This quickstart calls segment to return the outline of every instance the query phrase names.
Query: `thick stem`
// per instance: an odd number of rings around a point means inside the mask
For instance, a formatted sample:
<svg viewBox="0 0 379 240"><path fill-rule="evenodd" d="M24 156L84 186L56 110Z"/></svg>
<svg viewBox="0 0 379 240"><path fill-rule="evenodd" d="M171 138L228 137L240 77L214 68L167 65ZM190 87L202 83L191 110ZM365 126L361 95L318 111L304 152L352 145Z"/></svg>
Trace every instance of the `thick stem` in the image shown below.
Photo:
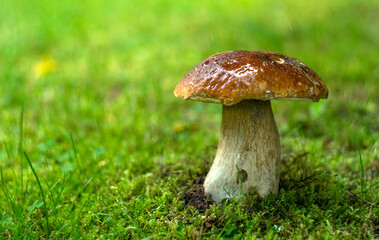
<svg viewBox="0 0 379 240"><path fill-rule="evenodd" d="M249 100L230 106L223 106L221 133L217 153L214 162L204 182L205 192L212 195L213 200L219 204L224 198L234 197L251 190L256 190L261 197L267 196L270 192L277 194L279 185L280 155L280 143L279 136L272 111L270 101Z"/></svg>

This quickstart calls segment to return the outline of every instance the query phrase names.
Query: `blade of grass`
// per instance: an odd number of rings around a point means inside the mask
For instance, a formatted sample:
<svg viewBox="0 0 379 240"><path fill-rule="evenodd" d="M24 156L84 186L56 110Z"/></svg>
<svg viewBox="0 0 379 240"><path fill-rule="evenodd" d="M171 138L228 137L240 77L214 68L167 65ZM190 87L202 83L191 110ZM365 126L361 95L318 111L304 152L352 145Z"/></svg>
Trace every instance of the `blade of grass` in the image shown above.
<svg viewBox="0 0 379 240"><path fill-rule="evenodd" d="M142 238L146 238L146 235L136 222L135 222L129 214L127 208L124 208L124 213L132 223L133 225L134 226L129 226L126 228L131 229L132 229L139 233Z"/></svg>
<svg viewBox="0 0 379 240"><path fill-rule="evenodd" d="M361 177L360 181L361 187L361 195L363 195L363 196L369 192L372 188L378 184L379 184L379 181L372 183L372 180L368 186L365 180L365 174L363 162L361 154L361 152L359 149L359 159L360 163Z"/></svg>
<svg viewBox="0 0 379 240"><path fill-rule="evenodd" d="M23 188L24 182L23 184L24 179L23 168L24 168L23 151L23 126L24 110L24 106L22 106L20 114L19 129L19 152L20 170L20 199L22 203L24 202L23 193Z"/></svg>
<svg viewBox="0 0 379 240"><path fill-rule="evenodd" d="M0 178L1 182L0 187L3 193L6 197L6 200L11 212L13 213L18 223L18 229L21 233L23 227L25 224L25 219L23 218L23 214L22 207L16 199L17 199L17 186L16 188L16 192L14 197L11 192L8 189L5 184L3 174L2 167L0 167ZM16 230L16 236L18 234Z"/></svg>
<svg viewBox="0 0 379 240"><path fill-rule="evenodd" d="M46 218L46 222L47 238L49 238L50 229L49 228L48 211L47 212L46 201L45 196L40 182L37 174L34 169L30 160L25 152L24 153L25 157L35 177L39 187L40 191L41 194L43 199L44 205L44 209Z"/></svg>
<svg viewBox="0 0 379 240"><path fill-rule="evenodd" d="M93 179L93 177L91 177L83 186L78 192L72 200L71 199L72 203L71 210L75 209L74 208L74 204L75 200L79 197L81 193L88 185Z"/></svg>
<svg viewBox="0 0 379 240"><path fill-rule="evenodd" d="M229 219L223 228L220 232L217 237L217 239L221 239L222 236L229 224L230 224L231 220L232 219Z"/></svg>
<svg viewBox="0 0 379 240"><path fill-rule="evenodd" d="M70 139L72 146L72 148L74 156L73 159L74 157L75 164L79 169L79 171L81 171L81 167L79 154L78 154L76 146L72 133L70 133Z"/></svg>
<svg viewBox="0 0 379 240"><path fill-rule="evenodd" d="M360 180L361 184L361 194L364 194L366 190L365 177L364 169L361 153L360 149L359 152L359 158L361 174L361 180L360 178L361 182Z"/></svg>
<svg viewBox="0 0 379 240"><path fill-rule="evenodd" d="M5 147L6 152L8 160L10 160L11 159L8 146L4 138L3 139L3 143Z"/></svg>
<svg viewBox="0 0 379 240"><path fill-rule="evenodd" d="M243 195L243 184L242 186L243 181L242 179L242 175L238 166L239 165L236 165L237 171L237 176L239 180L240 184L240 195Z"/></svg>
<svg viewBox="0 0 379 240"><path fill-rule="evenodd" d="M56 231L54 231L51 235L52 239L56 234L57 236L57 233L62 233L64 229L67 229L67 225L68 226L66 222L61 228Z"/></svg>
<svg viewBox="0 0 379 240"><path fill-rule="evenodd" d="M16 180L17 178L17 176L16 171L14 165L11 160L11 158L8 146L4 138L3 139L3 143L6 151L7 157L9 162L13 164L12 165L13 176L15 177ZM16 185L16 189L15 187L16 193L16 197L18 194L18 189L19 191L17 184Z"/></svg>
<svg viewBox="0 0 379 240"><path fill-rule="evenodd" d="M64 174L63 185L63 186L60 191L57 197L56 198L56 205L54 207L55 209L60 201L61 196L67 184L71 179L72 174L71 176L70 174L67 180L66 179L66 174Z"/></svg>
<svg viewBox="0 0 379 240"><path fill-rule="evenodd" d="M2 168L0 165L0 170L1 186L0 184L1 189L6 197L6 199L8 203L8 205L11 210L15 215L17 218L16 209L18 209L15 205L14 201L13 201L9 192L4 183L4 181Z"/></svg>
<svg viewBox="0 0 379 240"><path fill-rule="evenodd" d="M53 207L52 209L54 213L56 213L56 209L59 203L59 202L61 195L65 188L71 177L71 174L70 176L67 180L66 178L66 174L65 172L63 178L59 178L53 185L54 186L50 186L47 180L44 177L43 180L44 180L46 185L47 185L49 190L48 191L46 194L47 195L50 193L53 203ZM54 196L53 192L52 191L58 184L61 180L63 185L59 192L57 196Z"/></svg>
<svg viewBox="0 0 379 240"><path fill-rule="evenodd" d="M72 221L71 228L71 232L73 239L77 239L81 238L77 236L80 236L80 230L78 226L79 222L79 219L83 211L85 206L89 203L89 198L81 207L75 220L76 221Z"/></svg>
<svg viewBox="0 0 379 240"><path fill-rule="evenodd" d="M48 188L48 192L47 190L46 195L49 195L50 194L52 202L54 207L52 209L55 215L56 211L55 213L56 206L55 208L56 204L56 203L54 195L52 191L54 187L58 184L58 181L59 183L61 179L59 179L54 183L52 187L50 185L46 179L44 177L43 180Z"/></svg>
<svg viewBox="0 0 379 240"><path fill-rule="evenodd" d="M87 200L87 201L82 205L77 216L75 220L71 220L71 228L67 228L66 230L67 230L66 234L68 234L69 229L71 229L70 233L73 239L79 239L78 235L79 231L80 231L78 227L79 219L84 208L89 202L89 196ZM72 200L71 210L72 212L75 206L75 201L81 193L89 184L92 180L93 178L91 177L83 186ZM71 174L67 182L70 180L72 175ZM63 188L61 192L60 194L63 192ZM60 197L60 195L58 196ZM74 216L73 217L74 219Z"/></svg>
<svg viewBox="0 0 379 240"><path fill-rule="evenodd" d="M233 198L230 194L226 189L227 188L223 187L224 192L226 193L229 199L232 199Z"/></svg>

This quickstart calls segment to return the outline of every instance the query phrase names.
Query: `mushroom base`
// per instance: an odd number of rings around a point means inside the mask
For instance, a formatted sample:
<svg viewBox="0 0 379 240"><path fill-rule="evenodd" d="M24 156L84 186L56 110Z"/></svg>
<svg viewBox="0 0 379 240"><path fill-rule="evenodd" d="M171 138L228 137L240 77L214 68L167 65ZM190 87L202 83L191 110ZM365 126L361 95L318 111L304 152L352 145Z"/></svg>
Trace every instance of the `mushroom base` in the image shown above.
<svg viewBox="0 0 379 240"><path fill-rule="evenodd" d="M214 162L205 180L204 184L205 192L211 195L213 199L218 205L224 198L235 197L249 191L256 191L262 198L271 193L277 194L279 186L280 162L280 144L279 135L271 108L270 101L251 100L247 100L231 106L223 106L222 119L222 123L218 148Z"/></svg>

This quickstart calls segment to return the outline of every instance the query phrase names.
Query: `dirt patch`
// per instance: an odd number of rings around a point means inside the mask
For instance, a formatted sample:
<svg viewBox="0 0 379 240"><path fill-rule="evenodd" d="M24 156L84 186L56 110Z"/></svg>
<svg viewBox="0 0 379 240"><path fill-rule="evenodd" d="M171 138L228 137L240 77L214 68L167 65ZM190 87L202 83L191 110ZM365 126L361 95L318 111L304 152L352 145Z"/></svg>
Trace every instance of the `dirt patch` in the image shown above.
<svg viewBox="0 0 379 240"><path fill-rule="evenodd" d="M200 213L203 213L215 202L211 199L210 195L205 194L203 185L201 184L195 184L191 189L185 192L184 193L182 197L183 200L187 206L192 206L196 208Z"/></svg>

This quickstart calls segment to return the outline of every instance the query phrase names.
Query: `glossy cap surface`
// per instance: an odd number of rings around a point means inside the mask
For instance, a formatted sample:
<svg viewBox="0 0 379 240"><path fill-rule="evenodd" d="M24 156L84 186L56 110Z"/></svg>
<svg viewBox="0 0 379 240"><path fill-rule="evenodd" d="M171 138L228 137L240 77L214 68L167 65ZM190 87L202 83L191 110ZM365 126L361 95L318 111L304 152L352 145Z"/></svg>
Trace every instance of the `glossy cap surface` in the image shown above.
<svg viewBox="0 0 379 240"><path fill-rule="evenodd" d="M313 70L297 59L278 53L266 51L231 51L213 55L205 59L197 65L179 82L174 91L175 96L187 100L218 103L228 105L232 105L247 99L270 100L279 99L294 100L317 101L321 98L327 99L328 95L328 89L321 79Z"/></svg>

